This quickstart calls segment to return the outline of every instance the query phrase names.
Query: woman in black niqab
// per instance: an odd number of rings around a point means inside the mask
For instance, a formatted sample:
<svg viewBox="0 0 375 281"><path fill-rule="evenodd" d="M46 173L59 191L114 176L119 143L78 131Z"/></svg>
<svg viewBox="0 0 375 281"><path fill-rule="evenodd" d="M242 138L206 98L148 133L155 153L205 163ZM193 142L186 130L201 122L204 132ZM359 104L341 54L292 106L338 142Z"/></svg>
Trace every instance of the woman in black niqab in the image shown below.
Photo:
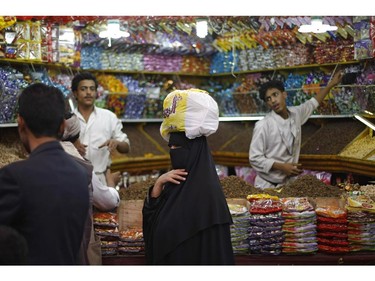
<svg viewBox="0 0 375 281"><path fill-rule="evenodd" d="M185 136L185 132L170 133L169 144L172 170L163 175L172 177L174 172L184 169L187 173L183 181L181 176L174 176L178 181L170 180L165 183L160 195L156 198L151 197L152 187L150 189L149 196L145 200L143 211L143 231L146 247L147 264L214 265L234 264L234 259L230 233L230 226L232 220L226 200L217 174L215 165L205 136L189 139ZM172 182L180 182L178 184Z"/></svg>

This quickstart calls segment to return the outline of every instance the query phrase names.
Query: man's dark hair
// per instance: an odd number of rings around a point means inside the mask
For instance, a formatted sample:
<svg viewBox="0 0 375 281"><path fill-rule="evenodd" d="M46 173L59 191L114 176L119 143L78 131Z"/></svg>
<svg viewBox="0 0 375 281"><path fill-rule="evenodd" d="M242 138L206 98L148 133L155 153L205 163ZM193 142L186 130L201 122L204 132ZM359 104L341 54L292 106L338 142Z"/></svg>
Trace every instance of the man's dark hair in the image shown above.
<svg viewBox="0 0 375 281"><path fill-rule="evenodd" d="M267 82L263 84L262 84L259 90L259 95L261 99L265 101L265 96L267 91L270 89L274 88L279 90L282 92L286 91L285 90L283 82L276 80L272 80Z"/></svg>
<svg viewBox="0 0 375 281"><path fill-rule="evenodd" d="M19 265L27 263L28 247L26 240L23 235L22 235L15 229L9 226L4 225L0 225L0 265Z"/></svg>
<svg viewBox="0 0 375 281"><path fill-rule="evenodd" d="M40 83L36 83L25 88L18 98L18 113L24 120L31 132L37 137L47 136L48 137L54 137L58 138L61 132L59 130L61 125L64 120L65 112L65 102L63 94L58 88Z"/></svg>
<svg viewBox="0 0 375 281"><path fill-rule="evenodd" d="M92 73L88 72L83 72L75 75L75 76L72 80L71 90L74 92L75 91L77 91L79 83L83 80L93 80L95 83L96 90L98 87L98 83L95 76Z"/></svg>

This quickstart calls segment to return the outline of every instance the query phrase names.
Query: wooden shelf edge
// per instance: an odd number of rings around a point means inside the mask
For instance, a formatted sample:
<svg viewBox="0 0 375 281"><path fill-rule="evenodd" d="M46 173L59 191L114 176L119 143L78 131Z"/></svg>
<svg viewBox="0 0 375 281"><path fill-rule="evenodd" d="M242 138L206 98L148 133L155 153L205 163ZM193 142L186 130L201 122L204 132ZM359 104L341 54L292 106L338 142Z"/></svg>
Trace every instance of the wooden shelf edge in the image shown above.
<svg viewBox="0 0 375 281"><path fill-rule="evenodd" d="M309 170L314 170L330 172L353 173L361 175L373 177L375 174L375 166L373 161L357 159L333 155L310 155L302 154L300 157L300 162L303 168ZM168 155L163 156L143 157L136 157L132 158L128 157L114 159L110 168L114 171L127 171L133 173L140 173L155 170L169 169L170 165L170 160ZM217 165L222 165L234 167L236 166L251 167L247 153L239 152L212 152L213 157Z"/></svg>

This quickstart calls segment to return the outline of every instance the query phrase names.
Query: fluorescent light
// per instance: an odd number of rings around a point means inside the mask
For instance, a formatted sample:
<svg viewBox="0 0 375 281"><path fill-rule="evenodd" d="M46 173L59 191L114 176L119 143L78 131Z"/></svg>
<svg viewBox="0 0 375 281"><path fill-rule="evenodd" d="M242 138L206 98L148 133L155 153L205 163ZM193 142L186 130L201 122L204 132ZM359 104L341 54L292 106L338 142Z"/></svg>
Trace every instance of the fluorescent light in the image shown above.
<svg viewBox="0 0 375 281"><path fill-rule="evenodd" d="M375 125L371 122L366 119L358 114L354 114L354 117L369 127L373 130L375 130Z"/></svg>
<svg viewBox="0 0 375 281"><path fill-rule="evenodd" d="M205 38L207 36L208 32L208 25L206 20L202 20L200 19L196 21L196 32L197 36L201 38Z"/></svg>
<svg viewBox="0 0 375 281"><path fill-rule="evenodd" d="M311 20L311 24L309 25L301 25L298 30L299 32L304 33L311 33L309 32L316 33L324 33L328 31L335 31L338 29L337 26L332 26L327 24L323 24L322 19L320 18L312 18Z"/></svg>

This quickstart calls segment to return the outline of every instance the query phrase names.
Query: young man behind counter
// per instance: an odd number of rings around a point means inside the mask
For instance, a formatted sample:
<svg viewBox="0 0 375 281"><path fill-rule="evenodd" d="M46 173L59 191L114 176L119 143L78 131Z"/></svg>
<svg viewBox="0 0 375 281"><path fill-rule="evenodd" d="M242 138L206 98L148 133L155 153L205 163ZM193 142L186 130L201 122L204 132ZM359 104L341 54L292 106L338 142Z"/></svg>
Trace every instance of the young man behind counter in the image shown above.
<svg viewBox="0 0 375 281"><path fill-rule="evenodd" d="M287 93L282 82L274 80L268 82L262 85L260 89L260 96L271 110L263 119L255 123L253 134L249 150L249 158L251 166L256 170L257 174L254 185L258 188L275 188L295 179L302 171L299 160L301 141L301 127L308 119L316 108L320 105L331 89L341 81L343 75L342 71L338 71L329 82L326 87L322 89L313 97L304 103L298 106L287 107L286 103Z"/></svg>
<svg viewBox="0 0 375 281"><path fill-rule="evenodd" d="M88 159L92 164L95 172L104 185L107 185L105 174L111 163L111 153L116 150L121 153L128 153L130 149L130 142L126 134L122 131L123 127L121 122L114 113L109 110L101 108L95 106L95 101L97 97L97 93L98 83L94 75L88 72L83 72L77 74L73 79L71 89L77 102L77 107L74 111L80 121L81 126L80 139L80 144L77 148L81 155Z"/></svg>

